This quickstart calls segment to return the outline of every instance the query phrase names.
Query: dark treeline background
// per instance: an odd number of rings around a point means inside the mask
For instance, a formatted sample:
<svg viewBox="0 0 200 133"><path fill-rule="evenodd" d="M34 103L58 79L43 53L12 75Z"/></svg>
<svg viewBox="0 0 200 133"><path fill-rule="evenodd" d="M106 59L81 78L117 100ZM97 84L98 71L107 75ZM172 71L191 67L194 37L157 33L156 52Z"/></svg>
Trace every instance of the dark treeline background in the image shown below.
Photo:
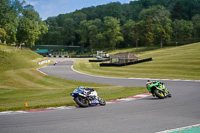
<svg viewBox="0 0 200 133"><path fill-rule="evenodd" d="M19 44L23 42L28 46L37 45L56 45L77 46L81 46L90 51L109 49L113 49L129 47L149 46L159 46L161 47L169 45L178 45L200 41L200 0L138 0L136 1L132 1L128 4L114 3L110 3L106 5L101 5L94 7L83 8L72 13L62 14L54 17L50 17L44 21L39 18L39 14L35 11L31 5L17 6L19 10L13 10L16 12L20 11L16 17L17 21L9 20L10 23L14 22L17 27L15 36L7 36L11 33L8 28L1 19L0 23L0 36L1 40L5 40L8 42L12 42L15 40ZM17 0L11 0L16 2L21 3ZM12 1L10 0L0 0L3 1ZM2 17L1 10L0 15ZM28 24L29 28L26 28ZM33 32L32 29L36 29ZM6 36L4 33L6 30ZM11 11L11 13L16 14Z"/></svg>
<svg viewBox="0 0 200 133"><path fill-rule="evenodd" d="M128 4L114 3L81 9L69 14L61 14L55 17L50 17L45 21L47 24L50 31L37 41L37 44L48 45L65 45L82 46L87 49L91 51L95 50L110 49L129 47L148 46L159 45L162 49L163 45L177 45L200 41L200 0L140 0L136 1L133 1Z"/></svg>
<svg viewBox="0 0 200 133"><path fill-rule="evenodd" d="M29 47L35 45L35 41L41 37L41 35L47 33L48 29L48 28L45 22L40 18L39 14L35 11L33 6L28 4L27 5L25 1L20 2L19 0L0 0L0 42L2 45L2 42L9 45L14 43L15 44L19 46L22 44L24 44Z"/></svg>

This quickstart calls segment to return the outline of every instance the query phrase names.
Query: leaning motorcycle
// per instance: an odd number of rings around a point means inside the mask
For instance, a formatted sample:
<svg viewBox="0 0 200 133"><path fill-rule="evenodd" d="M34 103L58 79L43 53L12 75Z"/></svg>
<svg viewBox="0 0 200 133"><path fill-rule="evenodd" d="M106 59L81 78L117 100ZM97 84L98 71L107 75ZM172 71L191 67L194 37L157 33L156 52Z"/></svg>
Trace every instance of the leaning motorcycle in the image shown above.
<svg viewBox="0 0 200 133"><path fill-rule="evenodd" d="M172 96L169 92L165 85L165 84L160 81L150 81L148 80L146 84L146 87L149 92L152 93L153 96L155 97L155 96L161 99L163 99L167 97L171 97Z"/></svg>
<svg viewBox="0 0 200 133"><path fill-rule="evenodd" d="M92 88L85 88L81 86L79 87L77 88L79 89L76 89L71 93L70 94L73 98L76 103L81 107L86 107L91 106L98 105L98 104L102 106L106 105L106 102L104 101L105 100L97 96L97 92Z"/></svg>

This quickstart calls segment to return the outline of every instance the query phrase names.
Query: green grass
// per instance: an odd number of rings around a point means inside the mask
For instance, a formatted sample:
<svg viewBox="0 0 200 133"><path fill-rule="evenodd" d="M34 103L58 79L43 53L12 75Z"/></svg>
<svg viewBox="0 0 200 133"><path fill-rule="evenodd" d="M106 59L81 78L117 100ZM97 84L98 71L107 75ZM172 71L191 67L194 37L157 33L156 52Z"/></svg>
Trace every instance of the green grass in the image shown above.
<svg viewBox="0 0 200 133"><path fill-rule="evenodd" d="M9 47L0 45L0 105L0 111L15 110L21 110L38 108L42 108L62 106L66 106L75 105L73 98L69 95L73 90L79 86L92 87L98 92L98 95L106 100L116 99L119 98L131 96L146 92L147 91L145 87L127 87L117 86L103 85L91 83L87 83L62 79L41 74L41 73L35 69L42 66L37 65L37 61L41 61L47 59L29 50L24 50L16 49L13 47ZM25 107L27 101L29 108Z"/></svg>
<svg viewBox="0 0 200 133"><path fill-rule="evenodd" d="M137 56L141 59L152 57L153 61L132 65L121 67L101 67L100 68L99 63L82 62L76 61L74 65L74 69L81 72L93 75L105 76L110 77L131 78L152 78L173 79L183 79L200 80L200 43L196 43L192 44L176 47L159 50L161 49L150 51L143 52ZM131 50L126 50L129 51ZM122 51L125 52L127 51ZM111 52L114 53L116 52Z"/></svg>
<svg viewBox="0 0 200 133"><path fill-rule="evenodd" d="M151 47L147 48L149 47L145 47L131 48L126 48L114 50L109 51L107 52L111 55L118 53L122 53L126 52L131 53L138 53L139 54L144 52L149 51L160 49L160 47L158 46L153 46L155 47ZM169 47L165 47L165 49L167 48L171 48Z"/></svg>
<svg viewBox="0 0 200 133"><path fill-rule="evenodd" d="M98 92L98 95L107 100L115 99L134 95L146 92L146 88L142 87L124 87L116 86L102 85L90 83L86 83L82 82L66 80L54 77L44 75L34 69L22 69L18 70L14 70L8 71L1 76L0 79L4 83L0 82L0 111L13 110L19 110L28 109L41 108L61 106L65 106L76 105L72 98L69 94L76 88L81 85L83 86L92 87ZM27 102L30 107L26 109L25 104Z"/></svg>

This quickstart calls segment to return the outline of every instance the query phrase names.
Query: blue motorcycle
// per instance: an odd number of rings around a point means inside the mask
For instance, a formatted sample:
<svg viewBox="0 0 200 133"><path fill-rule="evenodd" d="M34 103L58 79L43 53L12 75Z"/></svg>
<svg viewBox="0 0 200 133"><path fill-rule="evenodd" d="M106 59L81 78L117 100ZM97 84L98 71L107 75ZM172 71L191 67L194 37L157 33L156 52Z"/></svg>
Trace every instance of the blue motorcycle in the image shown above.
<svg viewBox="0 0 200 133"><path fill-rule="evenodd" d="M79 87L77 88L79 89L75 89L72 93L69 94L74 98L74 101L81 107L85 107L97 105L100 104L98 105L105 106L106 104L106 102L104 101L105 100L97 96L97 92L92 88L85 88L81 86Z"/></svg>

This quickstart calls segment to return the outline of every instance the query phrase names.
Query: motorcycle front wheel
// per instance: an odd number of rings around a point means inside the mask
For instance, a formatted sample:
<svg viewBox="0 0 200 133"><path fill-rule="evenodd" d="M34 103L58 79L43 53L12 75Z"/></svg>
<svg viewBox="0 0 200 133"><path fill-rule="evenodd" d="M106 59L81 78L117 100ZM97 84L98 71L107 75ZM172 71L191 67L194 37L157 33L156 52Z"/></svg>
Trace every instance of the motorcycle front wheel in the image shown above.
<svg viewBox="0 0 200 133"><path fill-rule="evenodd" d="M105 100L101 98L99 98L99 103L101 106L105 106L106 104Z"/></svg>
<svg viewBox="0 0 200 133"><path fill-rule="evenodd" d="M157 97L161 99L164 99L165 97L162 91L157 89L156 90L155 88L154 93L156 96Z"/></svg>
<svg viewBox="0 0 200 133"><path fill-rule="evenodd" d="M89 106L88 101L85 97L77 96L79 97L74 98L74 101L81 107L88 107Z"/></svg>
<svg viewBox="0 0 200 133"><path fill-rule="evenodd" d="M170 92L168 95L168 97L170 97L171 99L172 96Z"/></svg>

